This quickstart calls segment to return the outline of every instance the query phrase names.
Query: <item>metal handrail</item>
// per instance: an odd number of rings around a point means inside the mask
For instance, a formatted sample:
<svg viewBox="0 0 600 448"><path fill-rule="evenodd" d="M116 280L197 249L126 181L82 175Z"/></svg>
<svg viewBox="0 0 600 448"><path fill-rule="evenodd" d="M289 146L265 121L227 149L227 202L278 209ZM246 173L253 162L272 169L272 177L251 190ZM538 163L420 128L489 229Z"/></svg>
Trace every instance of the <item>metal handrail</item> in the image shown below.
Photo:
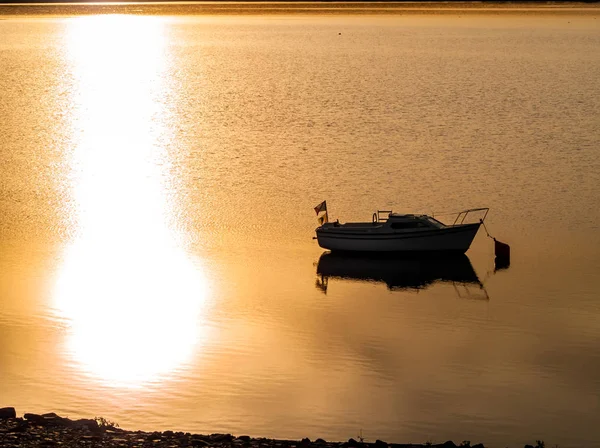
<svg viewBox="0 0 600 448"><path fill-rule="evenodd" d="M463 210L458 212L448 213L444 213L441 215L452 215L456 214L456 217L452 225L457 225L464 224L465 220L470 213L476 212L485 211L483 218L480 219L482 223L485 219L489 211L489 208L485 207L483 208L475 208ZM386 222L389 218L389 216L394 212L391 210L377 210L377 212L373 214L373 222ZM382 216L382 214L387 214L387 216ZM435 217L436 213L431 216ZM438 216L441 214L437 214Z"/></svg>
<svg viewBox="0 0 600 448"><path fill-rule="evenodd" d="M377 222L386 222L389 218L389 217L392 212L392 210L377 210ZM387 213L387 217L383 218L379 215L383 213Z"/></svg>
<svg viewBox="0 0 600 448"><path fill-rule="evenodd" d="M485 219L489 211L489 208L475 208L473 209L469 209L458 212L457 216L453 224L451 225L463 224L468 214L472 212L485 211L483 218L480 219L482 223ZM461 221L458 223L459 219Z"/></svg>

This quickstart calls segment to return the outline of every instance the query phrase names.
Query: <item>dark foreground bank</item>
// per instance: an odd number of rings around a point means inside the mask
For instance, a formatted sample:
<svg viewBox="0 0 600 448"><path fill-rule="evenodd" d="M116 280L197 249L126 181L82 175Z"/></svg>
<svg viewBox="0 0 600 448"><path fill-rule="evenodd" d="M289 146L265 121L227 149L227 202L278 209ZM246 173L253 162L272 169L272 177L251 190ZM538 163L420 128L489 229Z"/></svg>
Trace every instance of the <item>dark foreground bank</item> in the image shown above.
<svg viewBox="0 0 600 448"><path fill-rule="evenodd" d="M198 447L237 448L411 448L424 447L453 448L459 446L469 446L469 441L458 445L451 441L440 444L391 444L378 440L374 443L357 441L352 438L346 442L327 442L321 439L313 441L306 438L300 441L290 440L280 440L242 436L235 437L230 434L218 434L204 435L170 431L160 432L126 431L101 418L72 420L68 418L61 417L54 413L42 414L25 413L23 418L17 417L15 408L1 408L0 413L0 447L65 447L151 447L155 448ZM476 444L471 448L484 448L483 444Z"/></svg>

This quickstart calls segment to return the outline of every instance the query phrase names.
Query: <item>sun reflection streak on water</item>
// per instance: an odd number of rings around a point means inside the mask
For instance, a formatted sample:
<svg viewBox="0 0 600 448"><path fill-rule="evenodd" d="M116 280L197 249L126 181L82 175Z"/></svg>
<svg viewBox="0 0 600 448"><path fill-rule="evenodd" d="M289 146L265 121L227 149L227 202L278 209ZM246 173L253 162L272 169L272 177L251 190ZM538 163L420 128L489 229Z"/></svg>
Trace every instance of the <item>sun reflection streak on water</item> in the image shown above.
<svg viewBox="0 0 600 448"><path fill-rule="evenodd" d="M76 19L70 23L68 41L74 80L77 87L72 126L78 142L72 153L74 241L66 251L56 284L55 305L58 313L69 322L68 353L84 371L108 385L135 387L167 377L190 360L201 331L199 320L206 300L207 286L201 269L178 244L177 236L170 227L168 160L162 145L168 138L167 89L163 81L165 68L163 23L153 18L120 16L96 16Z"/></svg>

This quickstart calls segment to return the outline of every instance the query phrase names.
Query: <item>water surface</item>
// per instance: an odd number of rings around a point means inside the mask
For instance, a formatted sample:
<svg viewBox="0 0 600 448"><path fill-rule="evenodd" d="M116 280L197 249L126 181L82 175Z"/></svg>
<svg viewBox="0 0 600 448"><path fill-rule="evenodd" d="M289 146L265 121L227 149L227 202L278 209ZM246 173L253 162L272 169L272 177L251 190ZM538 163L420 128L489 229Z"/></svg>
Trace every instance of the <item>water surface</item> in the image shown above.
<svg viewBox="0 0 600 448"><path fill-rule="evenodd" d="M160 14L79 15L74 13L45 16L6 13L0 24L0 397L22 413L52 411L75 418L101 415L132 429L167 429L289 438L307 437L340 440L358 436L400 442L481 441L492 446L518 446L539 439L562 446L599 446L600 342L600 243L600 130L600 29L595 8L561 14L461 14L309 14L200 15L170 12L166 5ZM330 217L345 221L368 220L375 209L437 214L482 205L492 209L486 221L491 234L512 245L510 268L495 272L492 241L481 230L466 257L445 261L356 261L324 254L312 238L317 223L312 207L327 198Z"/></svg>

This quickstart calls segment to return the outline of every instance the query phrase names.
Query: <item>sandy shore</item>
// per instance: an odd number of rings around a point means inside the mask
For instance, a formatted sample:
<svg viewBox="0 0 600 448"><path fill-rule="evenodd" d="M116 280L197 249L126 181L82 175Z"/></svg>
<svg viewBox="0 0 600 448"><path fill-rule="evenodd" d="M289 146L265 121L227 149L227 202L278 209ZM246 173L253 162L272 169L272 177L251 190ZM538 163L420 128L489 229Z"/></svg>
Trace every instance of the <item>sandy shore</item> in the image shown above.
<svg viewBox="0 0 600 448"><path fill-rule="evenodd" d="M440 444L403 444L389 443L379 440L372 442L363 442L352 439L344 442L334 442L317 439L312 441L307 438L300 440L281 440L251 437L242 435L237 437L230 434L216 434L204 435L170 431L158 432L129 431L118 428L115 424L98 418L73 420L59 416L55 413L37 414L25 413L23 417L17 417L15 408L1 408L0 413L0 446L5 447L116 447L162 448L197 447L240 448L411 448L426 447L451 448L470 445L462 442L458 445L451 441ZM485 448L482 444L472 445L472 448Z"/></svg>

